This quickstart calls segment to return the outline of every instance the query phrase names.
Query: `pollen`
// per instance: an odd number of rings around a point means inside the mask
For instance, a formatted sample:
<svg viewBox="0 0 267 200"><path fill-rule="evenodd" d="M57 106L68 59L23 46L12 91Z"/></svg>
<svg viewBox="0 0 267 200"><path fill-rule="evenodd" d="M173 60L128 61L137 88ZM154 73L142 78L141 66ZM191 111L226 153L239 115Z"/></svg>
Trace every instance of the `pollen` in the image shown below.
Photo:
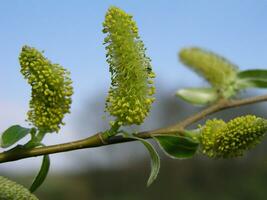
<svg viewBox="0 0 267 200"><path fill-rule="evenodd" d="M215 120L208 120L205 125L201 128L201 132L202 153L210 157L219 158L225 158L242 156L245 151L249 150L254 147L260 142L267 131L267 120L253 115L247 115L233 119L226 123L221 120L213 119Z"/></svg>
<svg viewBox="0 0 267 200"><path fill-rule="evenodd" d="M107 51L106 55L111 75L111 85L108 96L106 99L106 111L110 113L113 116L117 118L116 121L124 125L141 124L151 109L151 105L154 100L153 95L155 93L155 89L153 85L153 79L155 75L152 71L150 62L150 58L146 56L145 51L146 50L143 43L138 34L138 29L135 22L132 18L133 17L115 6L108 9L105 18L103 32L107 34L104 43L106 46Z"/></svg>
<svg viewBox="0 0 267 200"><path fill-rule="evenodd" d="M22 49L19 59L21 67L21 72L25 78L32 87L31 93L31 97L28 114L28 121L36 127L41 131L45 133L52 132L59 132L60 126L64 124L62 120L65 114L70 112L71 101L71 97L73 92L72 82L70 78L70 73L60 65L51 63L48 59L43 56L39 51L32 47L24 46Z"/></svg>

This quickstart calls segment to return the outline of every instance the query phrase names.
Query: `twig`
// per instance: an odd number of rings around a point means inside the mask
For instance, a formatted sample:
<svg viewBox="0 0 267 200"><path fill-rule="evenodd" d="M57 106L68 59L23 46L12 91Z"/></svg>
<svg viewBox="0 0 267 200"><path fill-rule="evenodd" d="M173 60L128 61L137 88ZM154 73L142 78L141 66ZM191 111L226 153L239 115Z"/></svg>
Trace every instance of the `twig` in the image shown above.
<svg viewBox="0 0 267 200"><path fill-rule="evenodd" d="M104 142L101 136L103 133L100 132L90 137L80 140L72 142L54 145L49 146L45 147L40 147L32 149L27 149L19 148L16 150L11 150L1 153L0 154L0 163L8 162L22 159L27 158L49 154L71 151L81 149L97 147L119 143L123 143L135 140L130 139L119 136L114 136L105 141ZM158 134L178 134L182 135L184 128L204 118L209 115L225 109L256 103L260 102L267 101L267 95L260 96L254 97L238 100L226 100L224 99L219 101L215 104L191 116L176 124L167 127L149 131L141 132L137 134L137 136L146 139L151 138L151 136Z"/></svg>

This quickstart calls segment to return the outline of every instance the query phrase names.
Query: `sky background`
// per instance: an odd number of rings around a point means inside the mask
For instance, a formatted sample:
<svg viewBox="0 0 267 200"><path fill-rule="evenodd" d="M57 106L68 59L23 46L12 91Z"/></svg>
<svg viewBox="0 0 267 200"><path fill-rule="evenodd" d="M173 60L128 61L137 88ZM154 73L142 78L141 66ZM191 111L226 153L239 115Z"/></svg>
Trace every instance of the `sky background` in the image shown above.
<svg viewBox="0 0 267 200"><path fill-rule="evenodd" d="M60 0L56 1L52 0L41 1L27 0L1 0L0 5L0 85L1 89L0 108L0 133L13 124L19 124L27 126L25 122L26 114L30 97L30 88L20 73L18 58L21 48L25 44L45 51L45 56L55 63L59 63L71 71L74 89L72 113L65 118L67 124L59 134L49 134L45 139L45 144L54 144L83 138L97 131L104 130L103 124L107 124L107 120L103 119L104 99L109 87L110 81L108 67L105 61L105 50L102 44L104 36L101 31L105 13L110 5L117 6L133 15L138 25L141 37L145 44L148 56L152 58L153 69L157 75L155 82L158 89L158 96L168 95L172 96L178 88L204 85L204 81L179 63L177 56L179 49L190 46L199 46L221 54L236 64L242 69L255 68L266 68L267 58L267 0L254 1L250 0L199 1L187 0L143 1L139 0L131 1L92 1L72 0L66 1ZM85 150L52 156L52 169L56 171L82 168L82 162L89 162L91 166L100 166L112 165L115 161L110 158L109 147L97 149ZM23 170L29 170L38 166L40 158L35 158L0 165L0 171L14 169L18 166ZM152 123L161 99L157 100L151 114L146 123L150 125L144 128L157 128L157 125Z"/></svg>

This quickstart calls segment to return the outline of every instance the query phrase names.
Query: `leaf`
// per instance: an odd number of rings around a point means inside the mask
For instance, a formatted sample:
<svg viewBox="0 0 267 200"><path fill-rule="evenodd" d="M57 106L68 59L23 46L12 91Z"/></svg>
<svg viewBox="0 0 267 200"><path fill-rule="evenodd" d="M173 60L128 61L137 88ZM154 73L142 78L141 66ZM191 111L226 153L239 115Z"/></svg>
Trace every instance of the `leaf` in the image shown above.
<svg viewBox="0 0 267 200"><path fill-rule="evenodd" d="M14 125L10 127L5 131L3 133L1 136L0 146L3 148L5 148L9 147L17 142L23 138L28 134L30 133L31 129L22 127L19 125Z"/></svg>
<svg viewBox="0 0 267 200"><path fill-rule="evenodd" d="M259 79L238 79L237 82L237 87L241 89L252 88L267 88L267 79L266 81Z"/></svg>
<svg viewBox="0 0 267 200"><path fill-rule="evenodd" d="M199 144L199 143L189 138L180 136L170 135L156 135L158 136L153 136L162 148L165 153L170 157L176 159L182 159L191 158L196 152L198 148Z"/></svg>
<svg viewBox="0 0 267 200"><path fill-rule="evenodd" d="M44 181L47 176L50 166L50 160L49 155L44 155L43 158L41 167L30 188L29 190L33 193L34 192L39 188Z"/></svg>
<svg viewBox="0 0 267 200"><path fill-rule="evenodd" d="M187 88L185 89L177 90L176 95L184 100L189 103L196 105L205 105L215 101L217 98L218 97L217 94L216 90L212 88Z"/></svg>
<svg viewBox="0 0 267 200"><path fill-rule="evenodd" d="M257 80L248 79L245 81L240 82L237 84L243 88L243 89L246 88L267 88L267 81Z"/></svg>
<svg viewBox="0 0 267 200"><path fill-rule="evenodd" d="M237 86L242 89L249 88L267 88L267 70L259 69L255 69L257 70L247 70L239 72L238 75Z"/></svg>
<svg viewBox="0 0 267 200"><path fill-rule="evenodd" d="M150 155L151 159L151 170L149 178L147 182L147 186L149 187L156 179L160 169L160 158L153 146L148 142L145 140L144 139L133 136L131 136L127 134L123 135L127 138L130 138L138 140L144 144L144 145L147 149Z"/></svg>
<svg viewBox="0 0 267 200"><path fill-rule="evenodd" d="M267 81L267 70L261 69L254 69L252 70L245 70L238 73L238 77L244 79L259 79L257 80L261 79Z"/></svg>

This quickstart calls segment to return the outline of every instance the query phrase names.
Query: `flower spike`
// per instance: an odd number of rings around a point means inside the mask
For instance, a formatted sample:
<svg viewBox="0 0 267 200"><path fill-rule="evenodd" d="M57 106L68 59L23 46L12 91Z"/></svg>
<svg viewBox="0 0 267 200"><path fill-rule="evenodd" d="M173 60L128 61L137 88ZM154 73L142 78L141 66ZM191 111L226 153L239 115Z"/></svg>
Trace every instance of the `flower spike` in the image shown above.
<svg viewBox="0 0 267 200"><path fill-rule="evenodd" d="M106 102L106 111L117 118L116 120L119 125L124 125L141 124L148 114L154 99L152 96L155 92L155 87L152 86L155 75L152 71L150 60L145 54L145 48L143 43L138 34L138 29L135 22L132 20L132 16L128 14L116 7L111 7L107 11L103 25L103 33L107 33L104 43L106 46L107 53L106 54L107 60L111 74L111 85Z"/></svg>
<svg viewBox="0 0 267 200"><path fill-rule="evenodd" d="M248 115L246 116L238 117L226 123L224 121L215 119L213 120L208 120L205 125L201 130L201 135L202 153L210 157L217 158L226 158L242 156L245 151L249 150L254 147L260 142L267 131L267 120L253 115Z"/></svg>
<svg viewBox="0 0 267 200"><path fill-rule="evenodd" d="M235 94L237 89L235 87L235 83L238 71L236 66L229 61L222 57L214 53L199 48L193 47L195 48L186 48L181 50L179 55L181 62L187 66L195 71L202 76L215 88L225 97L229 97Z"/></svg>
<svg viewBox="0 0 267 200"><path fill-rule="evenodd" d="M30 191L21 185L20 185L15 182L1 176L0 177L0 199L3 200L38 200L38 198L34 195L30 193Z"/></svg>
<svg viewBox="0 0 267 200"><path fill-rule="evenodd" d="M30 109L28 113L28 120L42 132L44 133L53 132L58 132L60 128L60 125L65 125L62 121L65 114L70 112L71 98L73 93L72 82L69 76L71 74L61 66L57 64L53 64L46 58L40 52L34 48L25 45L22 49L19 59L21 67L21 72L24 76L25 79L28 79L28 83L32 86L32 93L30 103Z"/></svg>

